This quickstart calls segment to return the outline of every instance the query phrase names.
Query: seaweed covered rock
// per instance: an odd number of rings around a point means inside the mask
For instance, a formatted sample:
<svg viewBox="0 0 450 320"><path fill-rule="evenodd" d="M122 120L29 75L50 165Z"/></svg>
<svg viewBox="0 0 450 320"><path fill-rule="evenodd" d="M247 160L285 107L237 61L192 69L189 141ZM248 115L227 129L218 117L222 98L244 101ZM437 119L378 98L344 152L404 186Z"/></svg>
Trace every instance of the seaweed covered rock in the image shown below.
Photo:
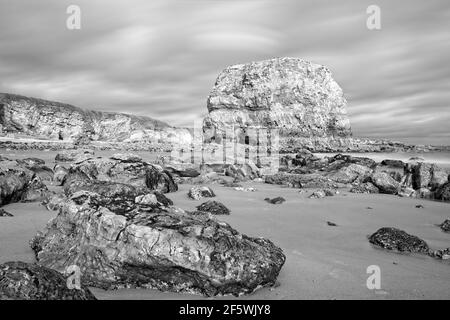
<svg viewBox="0 0 450 320"><path fill-rule="evenodd" d="M438 226L445 232L450 232L450 218L447 219L442 223Z"/></svg>
<svg viewBox="0 0 450 320"><path fill-rule="evenodd" d="M430 250L426 242L416 236L407 233L399 229L388 227L381 228L369 237L369 242L375 245L385 249L392 250L400 252L404 252L419 253L429 254Z"/></svg>
<svg viewBox="0 0 450 320"><path fill-rule="evenodd" d="M58 271L63 271L69 265L79 265L81 272L83 285L105 288L133 287L154 288L167 291L198 293L209 296L224 294L238 295L251 292L262 286L273 285L285 260L282 250L265 238L252 238L240 233L225 223L210 219L206 216L198 217L177 212L168 207L156 210L152 207L136 204L133 209L125 214L113 207L109 209L102 205L110 201L96 192L81 191L74 194L64 205L57 216L49 222L45 230L34 238L32 247L40 264Z"/></svg>
<svg viewBox="0 0 450 320"><path fill-rule="evenodd" d="M89 159L73 164L70 168L64 184L65 187L77 181L97 181L114 182L128 184L138 188L159 191L164 193L178 191L178 186L174 181L171 174L160 167L141 160L139 156L116 154L109 158L101 158Z"/></svg>
<svg viewBox="0 0 450 320"><path fill-rule="evenodd" d="M0 300L91 300L97 300L94 296L87 288L75 289L69 289L67 285L67 281L65 277L57 271L35 264L31 264L23 262L8 262L0 265Z"/></svg>
<svg viewBox="0 0 450 320"><path fill-rule="evenodd" d="M444 201L450 201L450 182L448 182L437 188L437 190L435 192L435 199L441 200Z"/></svg>
<svg viewBox="0 0 450 320"><path fill-rule="evenodd" d="M210 201L205 202L195 208L201 212L207 212L212 214L213 215L229 215L231 212L225 205L217 201L212 200L208 200Z"/></svg>

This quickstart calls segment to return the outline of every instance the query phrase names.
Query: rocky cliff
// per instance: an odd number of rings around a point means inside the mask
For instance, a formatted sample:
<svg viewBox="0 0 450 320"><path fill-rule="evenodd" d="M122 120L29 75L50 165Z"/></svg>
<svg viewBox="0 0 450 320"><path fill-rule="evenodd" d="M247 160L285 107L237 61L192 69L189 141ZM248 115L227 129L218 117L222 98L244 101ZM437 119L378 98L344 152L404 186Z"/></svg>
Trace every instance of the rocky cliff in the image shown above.
<svg viewBox="0 0 450 320"><path fill-rule="evenodd" d="M116 141L125 142L141 140L160 142L162 140L167 141L178 135L180 130L172 127L166 123L148 117L117 113L86 110L67 104L10 94L0 94L0 123L3 134L14 134L52 140L63 140L75 141L79 140L96 141Z"/></svg>
<svg viewBox="0 0 450 320"><path fill-rule="evenodd" d="M323 66L300 59L294 58L278 58L274 59L231 66L222 71L219 75L207 101L208 115L204 120L203 127L206 134L216 142L221 139L225 127L232 125L245 129L251 127L257 127L279 129L281 146L294 143L298 140L302 145L306 142L312 144L312 148L316 144L327 144L340 146L348 144L351 136L351 127L346 111L346 100L340 87L332 77L330 70Z"/></svg>

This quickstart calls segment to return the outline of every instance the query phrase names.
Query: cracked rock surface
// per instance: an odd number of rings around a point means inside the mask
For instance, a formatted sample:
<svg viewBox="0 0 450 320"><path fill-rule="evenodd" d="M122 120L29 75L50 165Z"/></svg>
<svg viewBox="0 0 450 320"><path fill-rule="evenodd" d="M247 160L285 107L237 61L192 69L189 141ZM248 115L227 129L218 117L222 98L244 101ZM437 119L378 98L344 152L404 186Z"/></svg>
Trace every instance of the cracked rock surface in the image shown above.
<svg viewBox="0 0 450 320"><path fill-rule="evenodd" d="M76 191L62 206L58 215L48 223L46 229L32 240L31 245L36 254L38 262L44 266L61 272L71 265L80 266L83 285L105 288L135 287L154 288L171 291L197 293L209 296L227 294L238 295L252 292L262 286L273 285L285 261L284 253L269 240L261 238L252 238L240 233L225 223L208 216L193 216L157 201L132 203L138 194L131 190L125 200L126 205L111 204L106 194L110 192L110 185L103 193L101 185L93 189ZM119 201L124 192L118 192L116 197Z"/></svg>

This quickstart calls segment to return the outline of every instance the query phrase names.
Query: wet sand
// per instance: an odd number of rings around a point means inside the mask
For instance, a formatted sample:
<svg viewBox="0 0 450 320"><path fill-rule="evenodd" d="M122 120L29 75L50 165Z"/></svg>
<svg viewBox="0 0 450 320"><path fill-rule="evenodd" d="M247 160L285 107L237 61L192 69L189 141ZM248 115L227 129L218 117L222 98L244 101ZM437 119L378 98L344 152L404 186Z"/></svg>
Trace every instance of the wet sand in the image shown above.
<svg viewBox="0 0 450 320"><path fill-rule="evenodd" d="M437 225L450 216L450 204L446 203L378 194L374 195L354 194L343 192L337 196L320 199L308 199L311 190L301 193L296 189L258 183L245 183L258 188L257 192L244 192L216 185L211 185L217 196L216 200L223 202L232 212L230 216L218 216L241 232L253 236L267 237L284 250L287 260L278 278L279 284L274 288L264 288L239 299L450 299L450 260L441 261L425 256L394 253L375 248L367 241L367 236L383 226L397 227L422 238L434 249L450 247L450 234L442 232ZM57 213L48 211L38 203L16 204L3 206L15 217L0 217L0 262L19 260L31 262L35 259L27 242ZM100 299L207 299L196 295L160 292L156 290L128 289L109 291L93 288L93 293ZM179 192L167 194L179 208L191 209L203 202L189 199L186 194L191 185L180 185ZM368 275L365 271L369 265L378 265L381 269L381 290L370 290L365 286ZM282 196L288 201L279 205L268 204L263 198ZM336 223L337 227L327 226L327 220ZM422 204L424 208L414 208L418 204Z"/></svg>

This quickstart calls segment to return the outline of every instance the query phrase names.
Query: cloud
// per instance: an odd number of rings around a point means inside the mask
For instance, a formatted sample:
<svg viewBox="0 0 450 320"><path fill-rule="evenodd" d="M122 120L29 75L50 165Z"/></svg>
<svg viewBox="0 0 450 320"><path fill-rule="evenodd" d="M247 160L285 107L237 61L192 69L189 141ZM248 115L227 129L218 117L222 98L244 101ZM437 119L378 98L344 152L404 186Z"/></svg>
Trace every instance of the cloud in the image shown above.
<svg viewBox="0 0 450 320"><path fill-rule="evenodd" d="M73 1L14 1L0 0L0 92L9 92L71 103L81 107L146 115L160 119L173 125L190 126L206 113L206 99L219 72L228 65L283 56L300 57L328 66L349 100L348 111L355 136L385 137L415 142L448 143L450 112L450 65L447 61L450 53L450 4L445 0L416 1L402 0L398 1L376 0L381 9L382 30L370 31L366 28L366 9L373 1L349 0L334 2L326 1L264 0L216 1L196 0L134 0L117 2L77 0L82 12L82 30L70 31L66 29L66 9Z"/></svg>

